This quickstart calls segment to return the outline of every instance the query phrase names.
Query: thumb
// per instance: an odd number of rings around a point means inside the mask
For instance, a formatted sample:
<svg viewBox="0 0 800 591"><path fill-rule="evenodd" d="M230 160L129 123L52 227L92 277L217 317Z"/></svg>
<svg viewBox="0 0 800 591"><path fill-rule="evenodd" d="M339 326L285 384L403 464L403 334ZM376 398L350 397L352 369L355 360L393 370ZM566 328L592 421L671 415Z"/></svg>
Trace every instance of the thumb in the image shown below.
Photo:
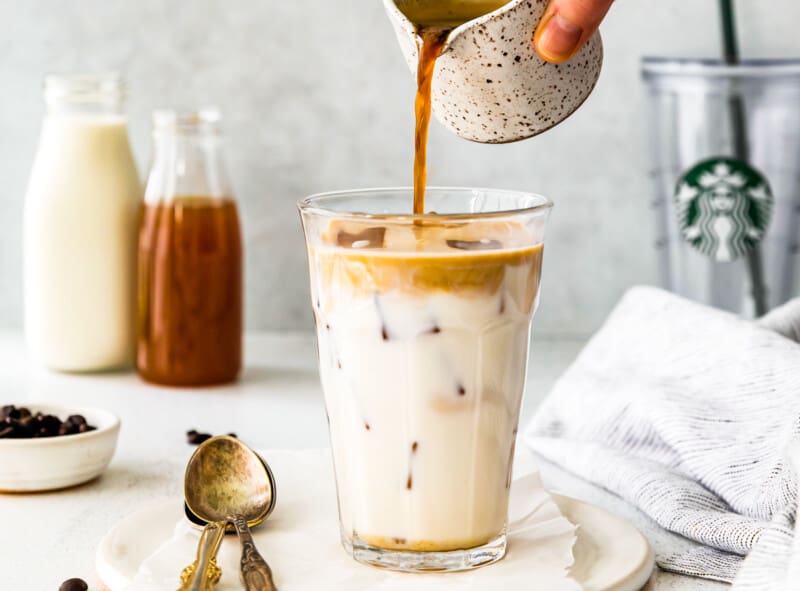
<svg viewBox="0 0 800 591"><path fill-rule="evenodd" d="M598 28L614 0L551 0L536 31L534 38L535 47L541 58L549 62L558 64L570 60Z"/></svg>

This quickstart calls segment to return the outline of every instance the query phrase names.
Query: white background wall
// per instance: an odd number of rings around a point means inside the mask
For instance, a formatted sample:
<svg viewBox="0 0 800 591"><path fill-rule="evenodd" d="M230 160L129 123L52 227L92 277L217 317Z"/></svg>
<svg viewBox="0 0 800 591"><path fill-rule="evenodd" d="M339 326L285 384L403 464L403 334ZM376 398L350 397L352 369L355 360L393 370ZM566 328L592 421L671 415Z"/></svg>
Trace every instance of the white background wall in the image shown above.
<svg viewBox="0 0 800 591"><path fill-rule="evenodd" d="M306 268L295 200L315 191L411 183L413 82L402 59L379 0L114 0L0 0L0 242L0 328L21 326L21 222L24 191L42 117L41 80L46 72L122 70L131 82L130 123L135 152L143 175L149 158L149 114L153 108L177 105L217 104L224 111L229 139L228 158L241 204L246 235L248 327L304 329L312 324L306 294ZM605 70L596 93L574 117L545 136L511 146L473 146L435 127L430 143L430 183L528 189L551 196L557 203L546 256L546 280L537 327L541 333L584 334L595 329L628 285L655 281L647 154L643 127L645 112L637 65L642 54L715 57L718 53L717 0L619 0L603 29L607 53ZM795 0L739 0L743 53L749 57L800 56L800 4Z"/></svg>

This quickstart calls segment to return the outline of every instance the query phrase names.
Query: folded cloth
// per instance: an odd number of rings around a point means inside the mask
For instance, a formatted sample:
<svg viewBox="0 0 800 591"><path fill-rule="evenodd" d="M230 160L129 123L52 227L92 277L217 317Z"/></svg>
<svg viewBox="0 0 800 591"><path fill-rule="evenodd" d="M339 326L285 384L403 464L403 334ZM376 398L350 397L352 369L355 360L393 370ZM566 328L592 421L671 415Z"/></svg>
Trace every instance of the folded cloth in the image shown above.
<svg viewBox="0 0 800 591"><path fill-rule="evenodd" d="M548 396L525 433L525 442L540 455L627 500L667 529L703 545L679 556L656 552L659 565L665 570L726 582L736 581L737 591L795 589L800 571L800 548L795 547L794 525L798 495L796 464L800 465L800 347L796 341L800 333L800 301L792 302L756 324L650 287L631 290Z"/></svg>

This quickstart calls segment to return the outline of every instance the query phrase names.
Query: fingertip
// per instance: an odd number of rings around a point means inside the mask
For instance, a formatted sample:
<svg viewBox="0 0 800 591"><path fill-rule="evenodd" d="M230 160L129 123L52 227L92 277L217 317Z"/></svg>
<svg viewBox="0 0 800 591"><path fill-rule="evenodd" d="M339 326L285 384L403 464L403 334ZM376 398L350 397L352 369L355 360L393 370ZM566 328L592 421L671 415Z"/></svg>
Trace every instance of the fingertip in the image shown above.
<svg viewBox="0 0 800 591"><path fill-rule="evenodd" d="M568 61L573 56L565 56L553 54L547 51L547 49L540 44L538 32L534 37L534 48L539 57L544 61L555 65L559 65Z"/></svg>
<svg viewBox="0 0 800 591"><path fill-rule="evenodd" d="M553 11L546 14L536 31L534 35L534 48L543 60L555 64L560 64L569 60L579 51L584 35L584 28L557 12Z"/></svg>

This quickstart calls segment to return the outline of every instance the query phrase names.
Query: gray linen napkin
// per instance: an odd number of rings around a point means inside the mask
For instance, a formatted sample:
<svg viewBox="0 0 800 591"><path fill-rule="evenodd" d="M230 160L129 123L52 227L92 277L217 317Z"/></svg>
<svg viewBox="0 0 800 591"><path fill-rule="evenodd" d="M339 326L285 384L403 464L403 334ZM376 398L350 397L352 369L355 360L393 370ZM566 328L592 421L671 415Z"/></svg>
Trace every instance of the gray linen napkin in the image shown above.
<svg viewBox="0 0 800 591"><path fill-rule="evenodd" d="M631 502L663 527L702 544L698 549L679 555L656 554L659 565L666 570L736 584L737 591L796 589L800 567L800 547L795 547L794 522L798 496L797 466L800 462L800 301L794 301L756 324L655 289L639 287L630 291L549 395L526 431L525 442L538 454Z"/></svg>

